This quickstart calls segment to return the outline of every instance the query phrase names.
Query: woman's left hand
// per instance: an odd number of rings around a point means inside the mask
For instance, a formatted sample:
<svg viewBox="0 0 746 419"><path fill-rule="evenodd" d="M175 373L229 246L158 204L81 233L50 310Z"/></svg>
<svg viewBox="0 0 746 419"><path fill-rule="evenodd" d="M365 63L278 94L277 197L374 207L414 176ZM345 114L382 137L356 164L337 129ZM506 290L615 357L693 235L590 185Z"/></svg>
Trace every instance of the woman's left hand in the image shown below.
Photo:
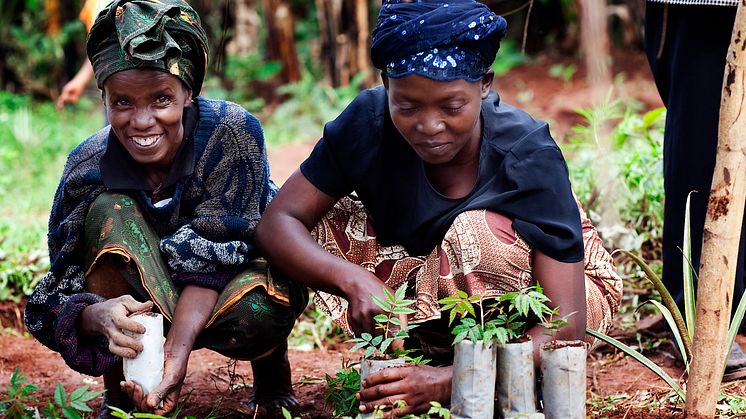
<svg viewBox="0 0 746 419"><path fill-rule="evenodd" d="M376 406L385 406L388 411L396 400L403 400L407 405L392 412L395 416L425 412L431 407L430 402L437 401L444 405L449 403L451 391L452 367L435 367L424 365L410 365L408 366L387 368L369 376L362 383L362 388L358 395L361 412L373 412Z"/></svg>

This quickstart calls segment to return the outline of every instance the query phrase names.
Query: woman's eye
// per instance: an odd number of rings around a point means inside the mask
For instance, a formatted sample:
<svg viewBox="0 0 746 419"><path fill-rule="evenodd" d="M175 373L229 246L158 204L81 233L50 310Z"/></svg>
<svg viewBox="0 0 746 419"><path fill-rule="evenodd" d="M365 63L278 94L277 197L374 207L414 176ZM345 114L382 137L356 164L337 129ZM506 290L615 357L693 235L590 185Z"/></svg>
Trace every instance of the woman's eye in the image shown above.
<svg viewBox="0 0 746 419"><path fill-rule="evenodd" d="M463 107L463 105L458 105L460 106L449 106L445 108L445 110L452 113L459 112Z"/></svg>
<svg viewBox="0 0 746 419"><path fill-rule="evenodd" d="M125 99L118 99L114 102L116 106L125 106L129 105L129 102Z"/></svg>
<svg viewBox="0 0 746 419"><path fill-rule="evenodd" d="M166 103L170 102L170 97L165 95L164 95L157 97L157 102L160 103Z"/></svg>

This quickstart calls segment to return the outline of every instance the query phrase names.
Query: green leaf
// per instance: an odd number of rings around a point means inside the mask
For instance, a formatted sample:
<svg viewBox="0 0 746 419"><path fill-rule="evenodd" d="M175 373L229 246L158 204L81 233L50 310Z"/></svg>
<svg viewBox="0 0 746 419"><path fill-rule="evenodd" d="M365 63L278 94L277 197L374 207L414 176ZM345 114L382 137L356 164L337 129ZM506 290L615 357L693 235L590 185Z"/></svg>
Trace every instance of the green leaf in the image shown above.
<svg viewBox="0 0 746 419"><path fill-rule="evenodd" d="M372 295L372 301L380 308L384 311L386 312L390 312L392 308L390 304L386 301L375 295Z"/></svg>
<svg viewBox="0 0 746 419"><path fill-rule="evenodd" d="M68 419L82 419L82 416L73 408L69 406L62 408L61 412L64 417Z"/></svg>
<svg viewBox="0 0 746 419"><path fill-rule="evenodd" d="M395 307L392 311L392 313L397 315L404 314L404 315L409 314L415 313L417 311L407 307Z"/></svg>
<svg viewBox="0 0 746 419"><path fill-rule="evenodd" d="M371 346L370 346L366 348L363 357L366 358L370 358L375 352L376 348Z"/></svg>
<svg viewBox="0 0 746 419"><path fill-rule="evenodd" d="M661 313L668 324L669 328L672 330L676 343L683 358L685 369L688 373L689 362L686 349L681 336L671 313L664 305L659 302L655 300L649 300L640 305L638 308L646 304L653 304Z"/></svg>
<svg viewBox="0 0 746 419"><path fill-rule="evenodd" d="M135 413L132 415L134 418L151 419L169 419L165 417L160 415L148 413Z"/></svg>
<svg viewBox="0 0 746 419"><path fill-rule="evenodd" d="M90 412L93 410L86 404L78 400L71 400L69 405L78 411L83 412Z"/></svg>
<svg viewBox="0 0 746 419"><path fill-rule="evenodd" d="M379 349L380 352L385 353L388 348L393 341L395 339L391 338L388 338L384 340L380 346Z"/></svg>
<svg viewBox="0 0 746 419"><path fill-rule="evenodd" d="M665 112L665 107L660 107L647 112L643 115L643 128L647 129L658 120L663 112Z"/></svg>
<svg viewBox="0 0 746 419"><path fill-rule="evenodd" d="M681 400L685 400L685 393L676 381L667 374L664 370L649 359L634 349L619 341L611 337L591 329L586 329L586 333L599 339L622 351L636 360L651 371L657 375L670 386Z"/></svg>
<svg viewBox="0 0 746 419"><path fill-rule="evenodd" d="M687 195L685 211L685 218L683 236L683 262L683 286L685 313L685 318L690 340L693 337L693 331L696 318L695 302L694 279L694 270L690 262L691 258L690 213L690 200L692 192Z"/></svg>
<svg viewBox="0 0 746 419"><path fill-rule="evenodd" d="M57 381L54 392L54 401L56 405L61 407L65 405L66 403L66 395L65 390L61 382Z"/></svg>
<svg viewBox="0 0 746 419"><path fill-rule="evenodd" d="M371 342L372 345L377 346L383 341L384 337L383 335L378 335L374 337Z"/></svg>
<svg viewBox="0 0 746 419"><path fill-rule="evenodd" d="M400 287L396 289L395 294L395 300L398 301L404 300L405 296L406 296L407 284L405 281Z"/></svg>
<svg viewBox="0 0 746 419"><path fill-rule="evenodd" d="M374 317L374 321L378 323L384 323L388 322L388 316L384 314L379 314L375 316Z"/></svg>

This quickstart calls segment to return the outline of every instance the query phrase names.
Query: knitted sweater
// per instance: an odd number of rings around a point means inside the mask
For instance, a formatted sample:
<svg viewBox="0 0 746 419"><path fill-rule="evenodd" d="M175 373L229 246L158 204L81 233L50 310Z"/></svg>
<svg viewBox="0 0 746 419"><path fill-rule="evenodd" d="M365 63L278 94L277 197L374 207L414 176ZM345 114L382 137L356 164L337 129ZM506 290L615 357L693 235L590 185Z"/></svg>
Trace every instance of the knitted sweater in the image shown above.
<svg viewBox="0 0 746 419"><path fill-rule="evenodd" d="M262 130L258 120L238 105L229 102L197 98L199 117L194 133L193 169L174 183L172 198L155 206L146 190L129 191L161 238L161 252L176 282L197 284L220 289L253 257L253 234L261 214L277 191L270 178ZM77 321L84 307L104 300L99 296L85 292L83 237L86 213L90 205L105 189L99 163L106 150L111 128L106 127L84 141L69 154L54 200L49 222L48 242L51 266L28 300L25 311L26 327L41 343L60 353L71 368L90 375L101 375L117 360L107 349L108 344L104 336L88 343L78 338Z"/></svg>

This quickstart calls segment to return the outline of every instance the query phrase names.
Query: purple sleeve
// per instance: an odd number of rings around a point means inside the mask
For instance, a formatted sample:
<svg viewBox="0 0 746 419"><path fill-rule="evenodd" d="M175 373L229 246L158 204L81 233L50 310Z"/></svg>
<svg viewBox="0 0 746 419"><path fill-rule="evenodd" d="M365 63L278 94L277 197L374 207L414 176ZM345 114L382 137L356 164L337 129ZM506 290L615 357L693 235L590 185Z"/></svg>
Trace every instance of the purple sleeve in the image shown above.
<svg viewBox="0 0 746 419"><path fill-rule="evenodd" d="M59 352L67 364L76 371L93 376L100 376L115 364L117 357L108 350L108 340L105 336L91 337L83 336L80 332L78 326L79 317L84 309L93 304L104 301L102 297L89 293L74 294L61 306L54 320L54 339Z"/></svg>

